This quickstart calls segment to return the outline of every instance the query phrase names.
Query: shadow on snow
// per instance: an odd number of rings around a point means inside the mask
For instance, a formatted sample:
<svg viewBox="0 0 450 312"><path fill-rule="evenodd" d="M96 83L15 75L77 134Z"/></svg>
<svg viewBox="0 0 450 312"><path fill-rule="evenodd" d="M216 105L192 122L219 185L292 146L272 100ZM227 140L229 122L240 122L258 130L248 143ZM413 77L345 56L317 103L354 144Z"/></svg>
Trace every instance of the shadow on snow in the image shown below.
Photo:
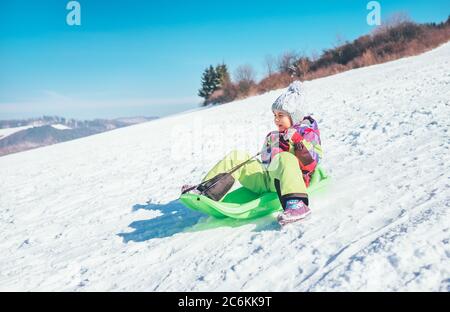
<svg viewBox="0 0 450 312"><path fill-rule="evenodd" d="M217 219L185 207L178 199L166 204L137 204L133 206L133 212L142 209L149 210L160 211L162 215L155 217L151 219L135 221L128 226L135 230L128 233L119 233L118 236L122 237L125 243L130 241L141 242L157 238L169 237L178 233L194 232L223 227L237 227L250 224L255 224L254 232L279 230L280 227L274 216L270 215L256 219L246 220L240 220L228 218L222 219Z"/></svg>

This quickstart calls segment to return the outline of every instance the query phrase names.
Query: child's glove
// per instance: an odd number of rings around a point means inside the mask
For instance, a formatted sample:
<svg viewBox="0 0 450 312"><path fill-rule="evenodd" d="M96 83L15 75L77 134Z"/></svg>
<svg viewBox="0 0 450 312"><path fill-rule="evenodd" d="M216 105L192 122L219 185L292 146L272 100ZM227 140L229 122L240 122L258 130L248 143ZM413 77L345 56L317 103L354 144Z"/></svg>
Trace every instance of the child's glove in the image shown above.
<svg viewBox="0 0 450 312"><path fill-rule="evenodd" d="M283 139L283 133L276 131L271 131L266 137L261 153L261 159L264 164L269 164L276 154L280 153L284 151L289 151L289 143Z"/></svg>
<svg viewBox="0 0 450 312"><path fill-rule="evenodd" d="M289 141L287 140L285 140L284 136L281 132L279 135L279 139L278 144L280 149L281 147L281 150L285 151L289 151Z"/></svg>
<svg viewBox="0 0 450 312"><path fill-rule="evenodd" d="M289 141L290 140L295 144L300 143L303 139L303 137L299 134L295 128L288 128L283 134L282 136L285 141Z"/></svg>

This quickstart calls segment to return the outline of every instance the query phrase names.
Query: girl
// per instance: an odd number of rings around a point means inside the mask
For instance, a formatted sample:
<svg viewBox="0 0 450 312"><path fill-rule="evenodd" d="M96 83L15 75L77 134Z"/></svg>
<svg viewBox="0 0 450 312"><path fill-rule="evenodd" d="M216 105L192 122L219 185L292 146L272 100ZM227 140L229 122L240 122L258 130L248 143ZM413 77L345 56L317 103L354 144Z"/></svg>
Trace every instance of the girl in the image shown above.
<svg viewBox="0 0 450 312"><path fill-rule="evenodd" d="M305 97L302 82L294 81L289 87L286 92L276 99L272 106L272 111L274 115L274 122L277 130L269 133L266 137L261 153L261 160L254 159L234 172L231 176L239 181L241 185L256 193L277 192L284 211L277 218L281 225L301 220L310 214L308 198L306 190L309 185L310 178L322 156L320 133L316 121L310 116L304 116L302 112L304 108ZM210 179L220 173L228 171L251 157L245 152L234 150L226 156L213 167L203 179L202 182ZM182 187L182 192L192 186L186 185ZM193 193L200 193L197 189Z"/></svg>

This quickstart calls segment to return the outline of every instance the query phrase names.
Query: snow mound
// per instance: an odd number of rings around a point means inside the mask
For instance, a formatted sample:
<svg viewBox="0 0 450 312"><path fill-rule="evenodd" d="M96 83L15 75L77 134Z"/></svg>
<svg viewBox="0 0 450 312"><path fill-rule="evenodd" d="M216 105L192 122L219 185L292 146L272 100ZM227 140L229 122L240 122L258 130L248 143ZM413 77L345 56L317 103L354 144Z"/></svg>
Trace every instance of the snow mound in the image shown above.
<svg viewBox="0 0 450 312"><path fill-rule="evenodd" d="M71 129L71 128L65 125L61 124L52 124L51 126L56 129L61 130Z"/></svg>
<svg viewBox="0 0 450 312"><path fill-rule="evenodd" d="M4 128L0 129L0 139L2 139L8 136L13 134L14 133L24 130L34 127L34 125L29 125L27 126L16 127L10 128Z"/></svg>

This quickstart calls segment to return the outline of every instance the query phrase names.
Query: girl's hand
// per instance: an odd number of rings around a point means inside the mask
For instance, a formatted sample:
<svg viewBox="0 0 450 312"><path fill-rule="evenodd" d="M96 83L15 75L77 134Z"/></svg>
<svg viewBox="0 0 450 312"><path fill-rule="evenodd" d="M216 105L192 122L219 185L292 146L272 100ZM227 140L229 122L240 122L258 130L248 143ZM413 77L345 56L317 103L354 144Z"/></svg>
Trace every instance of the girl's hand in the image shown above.
<svg viewBox="0 0 450 312"><path fill-rule="evenodd" d="M303 137L299 134L295 128L288 128L283 134L283 138L286 142L287 141L291 140L294 144L299 143L303 140Z"/></svg>

